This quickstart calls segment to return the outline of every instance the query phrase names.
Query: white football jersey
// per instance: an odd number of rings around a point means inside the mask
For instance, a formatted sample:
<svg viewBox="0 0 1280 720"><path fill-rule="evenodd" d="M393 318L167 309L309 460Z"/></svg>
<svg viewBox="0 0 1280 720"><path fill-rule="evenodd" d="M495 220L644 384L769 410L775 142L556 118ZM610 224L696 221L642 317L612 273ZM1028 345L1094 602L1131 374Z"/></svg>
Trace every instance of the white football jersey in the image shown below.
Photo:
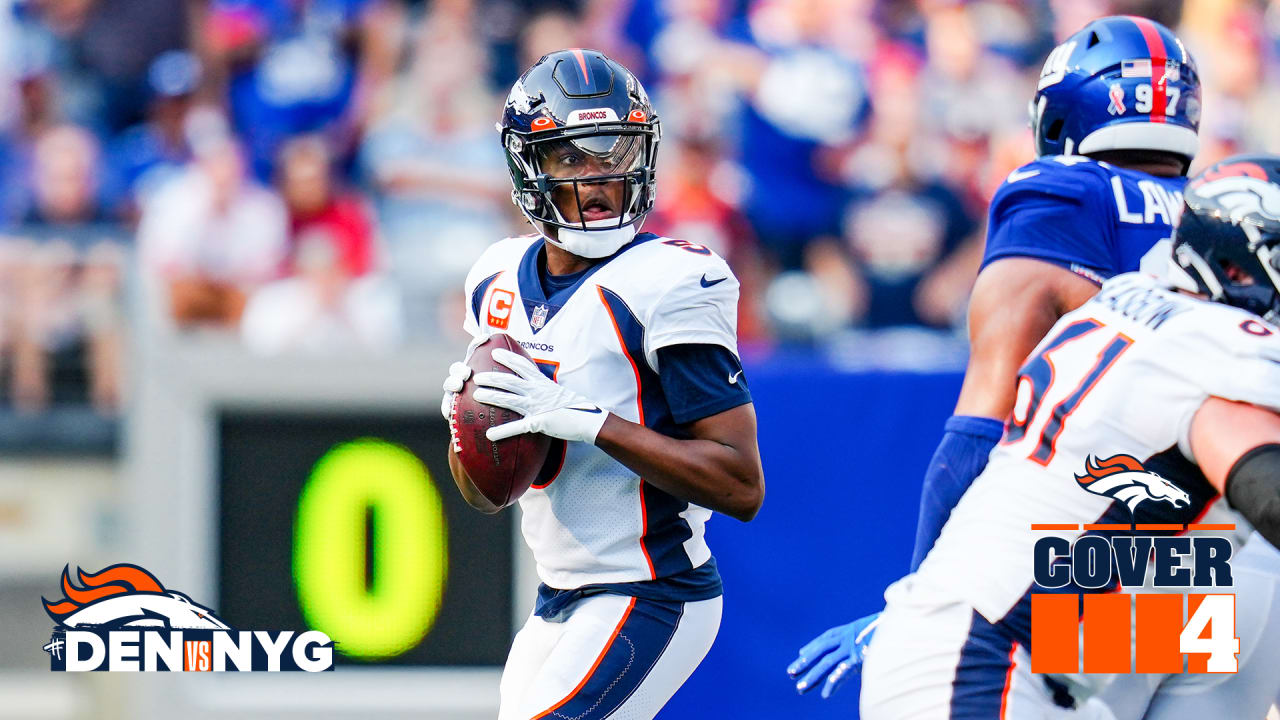
<svg viewBox="0 0 1280 720"><path fill-rule="evenodd" d="M641 233L631 244L587 270L574 285L545 297L538 275L538 259L544 242L538 235L510 238L492 245L473 266L466 281L467 313L464 328L476 338L502 331L516 340L551 378L617 415L670 435L676 428L659 382L657 349L676 344L715 344L737 353L737 307L739 284L723 259L701 245ZM592 444L566 443L565 458L554 476L535 483L520 499L523 536L533 552L541 581L554 588L571 589L593 583L634 582L666 577L702 565L712 556L704 538L704 527L712 512L663 492Z"/></svg>
<svg viewBox="0 0 1280 720"><path fill-rule="evenodd" d="M1154 277L1130 272L1107 281L1093 299L1061 318L1028 359L1020 374L1015 406L987 466L956 507L916 576L928 585L958 595L993 623L1005 617L1031 588L1033 573L1033 544L1046 533L1030 529L1033 524L1073 524L1077 531L1054 531L1053 535L1074 538L1086 524L1234 524L1237 548L1252 529L1210 485L1194 462L1187 437L1193 416L1209 395L1280 410L1280 331L1243 310L1172 291Z"/></svg>

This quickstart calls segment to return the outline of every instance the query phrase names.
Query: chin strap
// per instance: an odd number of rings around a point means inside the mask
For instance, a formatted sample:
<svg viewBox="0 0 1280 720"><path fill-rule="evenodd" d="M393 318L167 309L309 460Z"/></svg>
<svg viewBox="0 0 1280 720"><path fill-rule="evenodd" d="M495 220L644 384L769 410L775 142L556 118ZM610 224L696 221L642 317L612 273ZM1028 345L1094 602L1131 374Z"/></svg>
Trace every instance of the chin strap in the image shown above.
<svg viewBox="0 0 1280 720"><path fill-rule="evenodd" d="M543 234L549 242L577 256L592 259L597 259L610 256L633 240L637 232L635 224L617 228L587 231L557 228L556 238ZM609 220L611 224L617 221Z"/></svg>
<svg viewBox="0 0 1280 720"><path fill-rule="evenodd" d="M540 234L549 242L574 255L590 259L597 259L607 257L615 253L634 239L643 220L632 222L633 217L629 212L621 217L624 225L618 228L619 218L608 218L584 222L586 230L556 226L554 234L541 222L534 223ZM564 221L558 210L555 210L557 217Z"/></svg>

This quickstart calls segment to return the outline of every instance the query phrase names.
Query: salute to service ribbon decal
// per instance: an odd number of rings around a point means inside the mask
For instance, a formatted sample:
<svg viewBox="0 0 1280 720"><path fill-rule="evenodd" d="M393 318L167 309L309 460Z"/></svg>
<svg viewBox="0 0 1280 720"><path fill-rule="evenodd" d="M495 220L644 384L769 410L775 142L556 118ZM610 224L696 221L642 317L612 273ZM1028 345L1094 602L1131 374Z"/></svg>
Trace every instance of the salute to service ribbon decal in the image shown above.
<svg viewBox="0 0 1280 720"><path fill-rule="evenodd" d="M73 584L65 566L60 581L65 598L52 602L42 597L44 608L56 624L49 642L42 648L49 653L52 671L78 672L89 671L174 672L209 671L301 671L314 672L332 670L334 644L327 634L313 630L301 632L232 629L211 610L181 592L165 588L153 574L134 564L115 564L95 573L76 572L80 586Z"/></svg>

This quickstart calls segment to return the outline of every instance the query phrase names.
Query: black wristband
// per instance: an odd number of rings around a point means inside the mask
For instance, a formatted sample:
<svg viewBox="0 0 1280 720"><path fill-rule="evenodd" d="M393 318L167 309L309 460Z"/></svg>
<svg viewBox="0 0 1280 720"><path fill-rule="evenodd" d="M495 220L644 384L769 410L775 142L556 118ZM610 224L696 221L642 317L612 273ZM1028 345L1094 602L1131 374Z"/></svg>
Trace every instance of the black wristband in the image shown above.
<svg viewBox="0 0 1280 720"><path fill-rule="evenodd" d="M1280 547L1280 443L1270 443L1253 448L1245 453L1233 464L1226 477L1224 493L1232 508L1244 515L1261 535L1275 546Z"/></svg>

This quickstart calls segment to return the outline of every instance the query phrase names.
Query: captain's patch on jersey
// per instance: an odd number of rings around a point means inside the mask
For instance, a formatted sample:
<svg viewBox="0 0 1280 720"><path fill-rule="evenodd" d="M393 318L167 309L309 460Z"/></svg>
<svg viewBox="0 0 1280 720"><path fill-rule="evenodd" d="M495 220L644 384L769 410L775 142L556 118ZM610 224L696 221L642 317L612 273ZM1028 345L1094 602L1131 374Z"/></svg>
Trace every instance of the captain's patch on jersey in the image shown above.
<svg viewBox="0 0 1280 720"><path fill-rule="evenodd" d="M501 330L507 330L510 321L510 317L514 303L514 294L507 290L495 289L490 297L486 313L488 325Z"/></svg>

